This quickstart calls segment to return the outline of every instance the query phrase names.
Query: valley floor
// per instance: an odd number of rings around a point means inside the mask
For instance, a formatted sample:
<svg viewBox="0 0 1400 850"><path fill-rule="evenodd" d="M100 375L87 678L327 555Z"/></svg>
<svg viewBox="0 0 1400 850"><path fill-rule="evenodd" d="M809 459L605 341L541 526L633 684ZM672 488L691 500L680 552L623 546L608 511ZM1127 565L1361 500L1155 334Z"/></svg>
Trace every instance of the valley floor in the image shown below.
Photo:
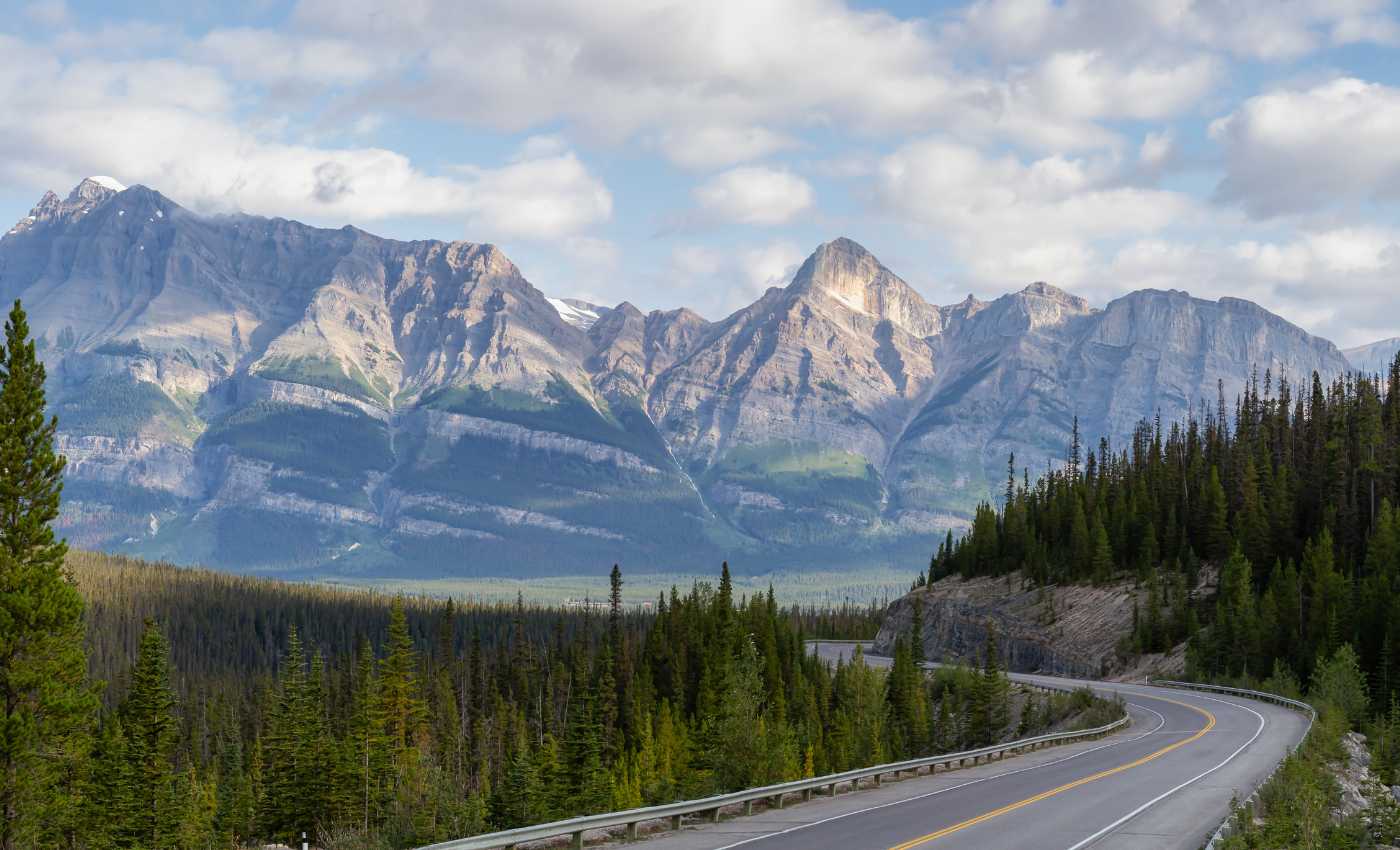
<svg viewBox="0 0 1400 850"><path fill-rule="evenodd" d="M377 590L483 602L514 601L519 597L533 604L552 605L589 601L605 606L609 590L607 570L600 568L595 575L562 575L521 579L502 577L422 579L412 578L336 576L312 580L332 586L373 588ZM784 605L828 607L849 603L860 607L875 602L883 606L907 593L913 570L898 570L891 568L871 568L842 571L782 572L733 576L735 598L767 593L771 586ZM706 573L628 573L623 602L631 607L651 604L674 587L684 593L697 581L714 583L717 570Z"/></svg>

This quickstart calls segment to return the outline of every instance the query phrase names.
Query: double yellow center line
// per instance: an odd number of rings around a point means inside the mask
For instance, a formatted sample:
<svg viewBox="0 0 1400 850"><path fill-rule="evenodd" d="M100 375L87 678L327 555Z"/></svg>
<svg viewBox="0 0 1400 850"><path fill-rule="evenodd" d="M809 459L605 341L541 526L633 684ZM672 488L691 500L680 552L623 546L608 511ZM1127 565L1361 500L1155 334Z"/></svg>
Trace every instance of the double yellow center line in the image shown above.
<svg viewBox="0 0 1400 850"><path fill-rule="evenodd" d="M1147 697L1160 700L1190 709L1204 716L1207 721L1205 726L1189 737L1130 762L1082 778L964 821L895 846L889 850L910 850L971 827L1073 789L1132 769L1152 761L1170 752L1200 739L1216 725L1216 718L1211 712L1196 706L1163 697Z"/></svg>

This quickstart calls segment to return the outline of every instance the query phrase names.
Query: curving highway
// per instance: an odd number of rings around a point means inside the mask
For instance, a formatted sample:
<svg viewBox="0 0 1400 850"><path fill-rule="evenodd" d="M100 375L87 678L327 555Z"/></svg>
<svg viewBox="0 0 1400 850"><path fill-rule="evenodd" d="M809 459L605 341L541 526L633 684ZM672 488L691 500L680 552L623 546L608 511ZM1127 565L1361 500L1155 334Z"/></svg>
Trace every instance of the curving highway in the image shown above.
<svg viewBox="0 0 1400 850"><path fill-rule="evenodd" d="M931 850L1079 850L1090 847L1123 850L1198 850L1227 815L1232 798L1246 798L1304 734L1308 718L1286 708L1244 699L1132 684L1085 682L1104 696L1122 695L1134 720L1128 730L1105 739L1036 752L1005 761L893 783L881 787L656 836L647 843L661 850L912 850L925 847ZM1062 686L1073 680L1013 673L1013 680ZM814 650L833 660L851 649L849 645L817 644ZM889 660L866 656L873 665Z"/></svg>

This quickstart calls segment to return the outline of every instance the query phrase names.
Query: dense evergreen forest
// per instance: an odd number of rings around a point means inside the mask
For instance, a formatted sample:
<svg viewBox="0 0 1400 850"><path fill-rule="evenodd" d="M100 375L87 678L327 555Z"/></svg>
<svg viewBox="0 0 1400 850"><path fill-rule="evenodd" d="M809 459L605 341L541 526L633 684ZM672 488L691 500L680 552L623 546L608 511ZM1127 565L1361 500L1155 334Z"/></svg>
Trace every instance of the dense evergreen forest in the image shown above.
<svg viewBox="0 0 1400 850"><path fill-rule="evenodd" d="M1074 722L1097 726L1116 710L1087 696L1018 694L999 668L994 646L980 669L946 669L929 678L912 643L900 640L889 673L856 660L833 667L803 650L808 637L869 637L878 625L879 610L846 608L825 611L782 609L771 594L733 600L726 566L716 585L700 582L658 600L652 613L621 604L622 574L614 570L612 599L604 613L514 605L469 606L236 577L86 553L69 553L69 569L87 599L92 677L109 680L78 773L81 811L66 847L222 848L307 834L330 848L404 847L584 813L663 802L990 742Z"/></svg>
<svg viewBox="0 0 1400 850"><path fill-rule="evenodd" d="M403 848L554 818L710 794L1027 734L1068 722L1098 724L1118 709L1088 695L1026 696L1010 687L991 644L981 670L949 669L930 677L918 666L921 650L901 639L889 673L870 668L861 657L833 666L806 651L807 638L870 637L878 626L878 609L781 609L772 592L735 600L727 564L717 580L661 595L650 612L624 606L622 572L615 566L605 611L466 604L268 582L70 551L55 535L65 461L54 449L55 420L45 418L44 373L16 302L0 360L0 752L0 850L51 848L210 850L308 838L326 848Z"/></svg>
<svg viewBox="0 0 1400 850"><path fill-rule="evenodd" d="M1135 575L1148 589L1136 643L1143 650L1160 650L1194 634L1189 661L1193 674L1212 677L1268 677L1277 667L1307 681L1319 657L1328 657L1342 644L1352 644L1371 678L1372 698L1384 707L1400 685L1400 398L1399 357L1387 376L1350 375L1326 386L1315 376L1302 394L1286 379L1256 375L1231 413L1224 400L1179 424L1142 423L1127 446L1081 450L1077 426L1066 464L1032 483L1012 465L1001 507L980 506L969 535L945 542L931 563L931 575L997 575L1020 569L1027 580L1041 584L1106 580ZM1196 606L1184 599L1202 565L1219 571L1219 590L1209 627L1197 633Z"/></svg>

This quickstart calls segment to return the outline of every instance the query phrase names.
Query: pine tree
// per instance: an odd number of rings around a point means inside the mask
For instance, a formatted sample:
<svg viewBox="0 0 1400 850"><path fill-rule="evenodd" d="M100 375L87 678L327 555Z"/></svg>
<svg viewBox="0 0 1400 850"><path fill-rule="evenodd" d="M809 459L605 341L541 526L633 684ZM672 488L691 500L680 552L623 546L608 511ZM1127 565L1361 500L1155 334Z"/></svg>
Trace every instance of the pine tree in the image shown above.
<svg viewBox="0 0 1400 850"><path fill-rule="evenodd" d="M66 543L56 539L51 525L58 516L65 459L54 450L55 419L45 420L44 367L37 357L22 307L16 300L5 327L5 347L0 360L0 850L64 843L59 833L72 828L74 813L80 811L78 780L98 705L93 687L86 681L87 663L84 648L83 601L64 569Z"/></svg>
<svg viewBox="0 0 1400 850"><path fill-rule="evenodd" d="M392 757L400 762L414 745L419 725L424 718L425 709L418 691L417 670L417 654L409 631L402 597L397 597L392 604L386 653L379 666L380 707L385 724L385 732Z"/></svg>
<svg viewBox="0 0 1400 850"><path fill-rule="evenodd" d="M1202 503L1204 525L1201 534L1203 557L1220 563L1229 556L1233 543L1228 521L1228 504L1217 467L1212 467Z"/></svg>
<svg viewBox="0 0 1400 850"><path fill-rule="evenodd" d="M119 710L130 779L131 819L123 828L124 846L153 850L174 846L181 813L175 788L176 774L174 763L178 732L175 697L171 685L169 644L158 625L148 619L141 641L136 664L132 671L130 689Z"/></svg>
<svg viewBox="0 0 1400 850"><path fill-rule="evenodd" d="M1095 582L1100 584L1108 582L1112 577L1114 565L1114 559L1107 532L1103 524L1096 515L1091 537L1092 541L1092 553L1090 565L1090 572Z"/></svg>

